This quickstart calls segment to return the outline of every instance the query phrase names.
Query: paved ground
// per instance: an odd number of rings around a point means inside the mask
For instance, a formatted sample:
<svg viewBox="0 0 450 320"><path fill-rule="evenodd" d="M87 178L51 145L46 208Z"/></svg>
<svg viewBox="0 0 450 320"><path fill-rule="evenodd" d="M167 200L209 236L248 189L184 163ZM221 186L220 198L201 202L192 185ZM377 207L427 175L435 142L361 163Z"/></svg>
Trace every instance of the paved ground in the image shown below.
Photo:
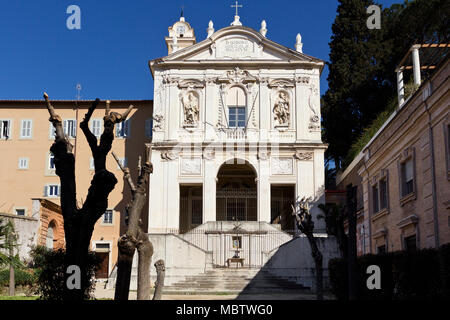
<svg viewBox="0 0 450 320"><path fill-rule="evenodd" d="M251 294L240 296L236 294L203 294L197 295L187 294L183 295L173 294L162 295L162 300L232 300L236 299L241 300L315 300L315 295L307 293L291 294L284 294L281 293L277 294L273 294L269 295L265 294ZM114 295L114 290L110 289L96 288L94 294L96 299L113 299ZM130 300L136 300L136 292L131 290L130 295ZM326 294L324 299L333 299L332 295Z"/></svg>

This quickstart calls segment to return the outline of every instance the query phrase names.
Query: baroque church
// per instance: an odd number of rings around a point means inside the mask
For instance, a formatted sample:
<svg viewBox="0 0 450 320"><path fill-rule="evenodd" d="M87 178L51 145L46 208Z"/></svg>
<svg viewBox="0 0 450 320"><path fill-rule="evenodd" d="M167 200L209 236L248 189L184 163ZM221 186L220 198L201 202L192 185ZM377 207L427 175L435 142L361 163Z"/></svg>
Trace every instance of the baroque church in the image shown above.
<svg viewBox="0 0 450 320"><path fill-rule="evenodd" d="M194 30L183 16L169 28L165 40L168 51L167 56L149 61L149 66L154 82L153 136L150 148L153 173L150 178L148 232L155 251L152 260L164 259L166 264L166 285L171 285L190 275L201 274L213 269L230 268L264 269L311 287L313 263L307 240L297 231L292 209L296 199L305 197L310 199L310 207L314 217L316 234L324 254L324 267L328 258L338 253L333 239L326 235L324 219L316 219L320 211L317 204L325 203L324 184L324 153L327 147L321 140L319 79L324 66L323 61L303 53L301 35L297 35L294 50L267 39L267 24L263 20L259 31L243 26L237 12L231 25L216 31L211 20L208 26L206 39L197 42ZM136 271L131 284L135 286Z"/></svg>

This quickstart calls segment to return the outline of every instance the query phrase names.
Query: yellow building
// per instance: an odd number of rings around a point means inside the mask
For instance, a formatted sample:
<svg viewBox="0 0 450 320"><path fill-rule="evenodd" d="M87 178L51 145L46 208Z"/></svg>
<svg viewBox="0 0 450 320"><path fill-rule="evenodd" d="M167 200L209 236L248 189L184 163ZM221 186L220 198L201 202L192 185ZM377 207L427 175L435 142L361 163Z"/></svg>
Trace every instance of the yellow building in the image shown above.
<svg viewBox="0 0 450 320"><path fill-rule="evenodd" d="M32 198L43 198L59 204L59 178L55 173L53 158L49 150L54 140L53 128L49 121L49 116L44 100L0 100L0 154L2 158L0 169L0 213L29 217L33 216ZM114 159L110 153L107 163L108 169L115 174L118 182L108 199L108 210L96 224L91 241L91 249L97 252L103 259L103 264L96 277L107 277L117 261L117 241L123 227L123 214L125 206L130 200L130 190L123 180L123 175ZM131 103L134 107L126 122L116 125L116 132L112 150L128 167L136 180L138 157L144 154L145 144L151 141L151 119L153 103L149 100L111 100L111 110L123 113ZM55 110L63 119L65 132L70 138L73 145L76 162L77 202L81 205L86 197L91 180L94 174L93 160L89 146L79 126L92 101L60 100L52 100ZM102 132L105 101L101 101L90 120L91 131L99 137Z"/></svg>

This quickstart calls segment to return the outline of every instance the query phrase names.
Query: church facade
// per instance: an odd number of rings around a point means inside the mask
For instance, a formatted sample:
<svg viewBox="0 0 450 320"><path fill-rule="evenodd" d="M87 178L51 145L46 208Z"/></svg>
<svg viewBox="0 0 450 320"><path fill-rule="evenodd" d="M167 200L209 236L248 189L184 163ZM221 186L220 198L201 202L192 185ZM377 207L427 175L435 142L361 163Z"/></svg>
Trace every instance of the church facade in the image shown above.
<svg viewBox="0 0 450 320"><path fill-rule="evenodd" d="M154 259L165 259L169 285L171 275L191 274L209 268L228 267L231 258L239 258L242 266L253 268L262 268L280 247L298 236L291 207L297 198L310 198L317 234L326 238L324 219L315 219L319 213L318 204L324 203L324 153L327 147L321 140L319 79L325 62L303 53L300 34L296 36L295 51L266 38L267 28L264 20L259 31L243 26L237 14L231 26L215 31L211 20L207 29L208 35L204 41L196 42L194 30L183 16L169 30L169 35L165 39L168 50L168 56L148 61L154 82L153 137L150 145L153 170L150 181L148 232L155 249ZM308 249L304 254L311 255Z"/></svg>

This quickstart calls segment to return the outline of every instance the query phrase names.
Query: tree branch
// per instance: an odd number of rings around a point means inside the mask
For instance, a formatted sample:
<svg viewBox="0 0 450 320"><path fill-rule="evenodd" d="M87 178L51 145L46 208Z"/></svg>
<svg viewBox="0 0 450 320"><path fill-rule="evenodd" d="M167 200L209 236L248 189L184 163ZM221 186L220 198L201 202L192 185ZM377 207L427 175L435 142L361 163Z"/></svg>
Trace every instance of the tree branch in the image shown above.
<svg viewBox="0 0 450 320"><path fill-rule="evenodd" d="M119 167L124 174L124 177L127 181L132 192L133 194L136 190L136 188L130 174L130 172L128 168L123 166L118 158L114 152L111 152Z"/></svg>

